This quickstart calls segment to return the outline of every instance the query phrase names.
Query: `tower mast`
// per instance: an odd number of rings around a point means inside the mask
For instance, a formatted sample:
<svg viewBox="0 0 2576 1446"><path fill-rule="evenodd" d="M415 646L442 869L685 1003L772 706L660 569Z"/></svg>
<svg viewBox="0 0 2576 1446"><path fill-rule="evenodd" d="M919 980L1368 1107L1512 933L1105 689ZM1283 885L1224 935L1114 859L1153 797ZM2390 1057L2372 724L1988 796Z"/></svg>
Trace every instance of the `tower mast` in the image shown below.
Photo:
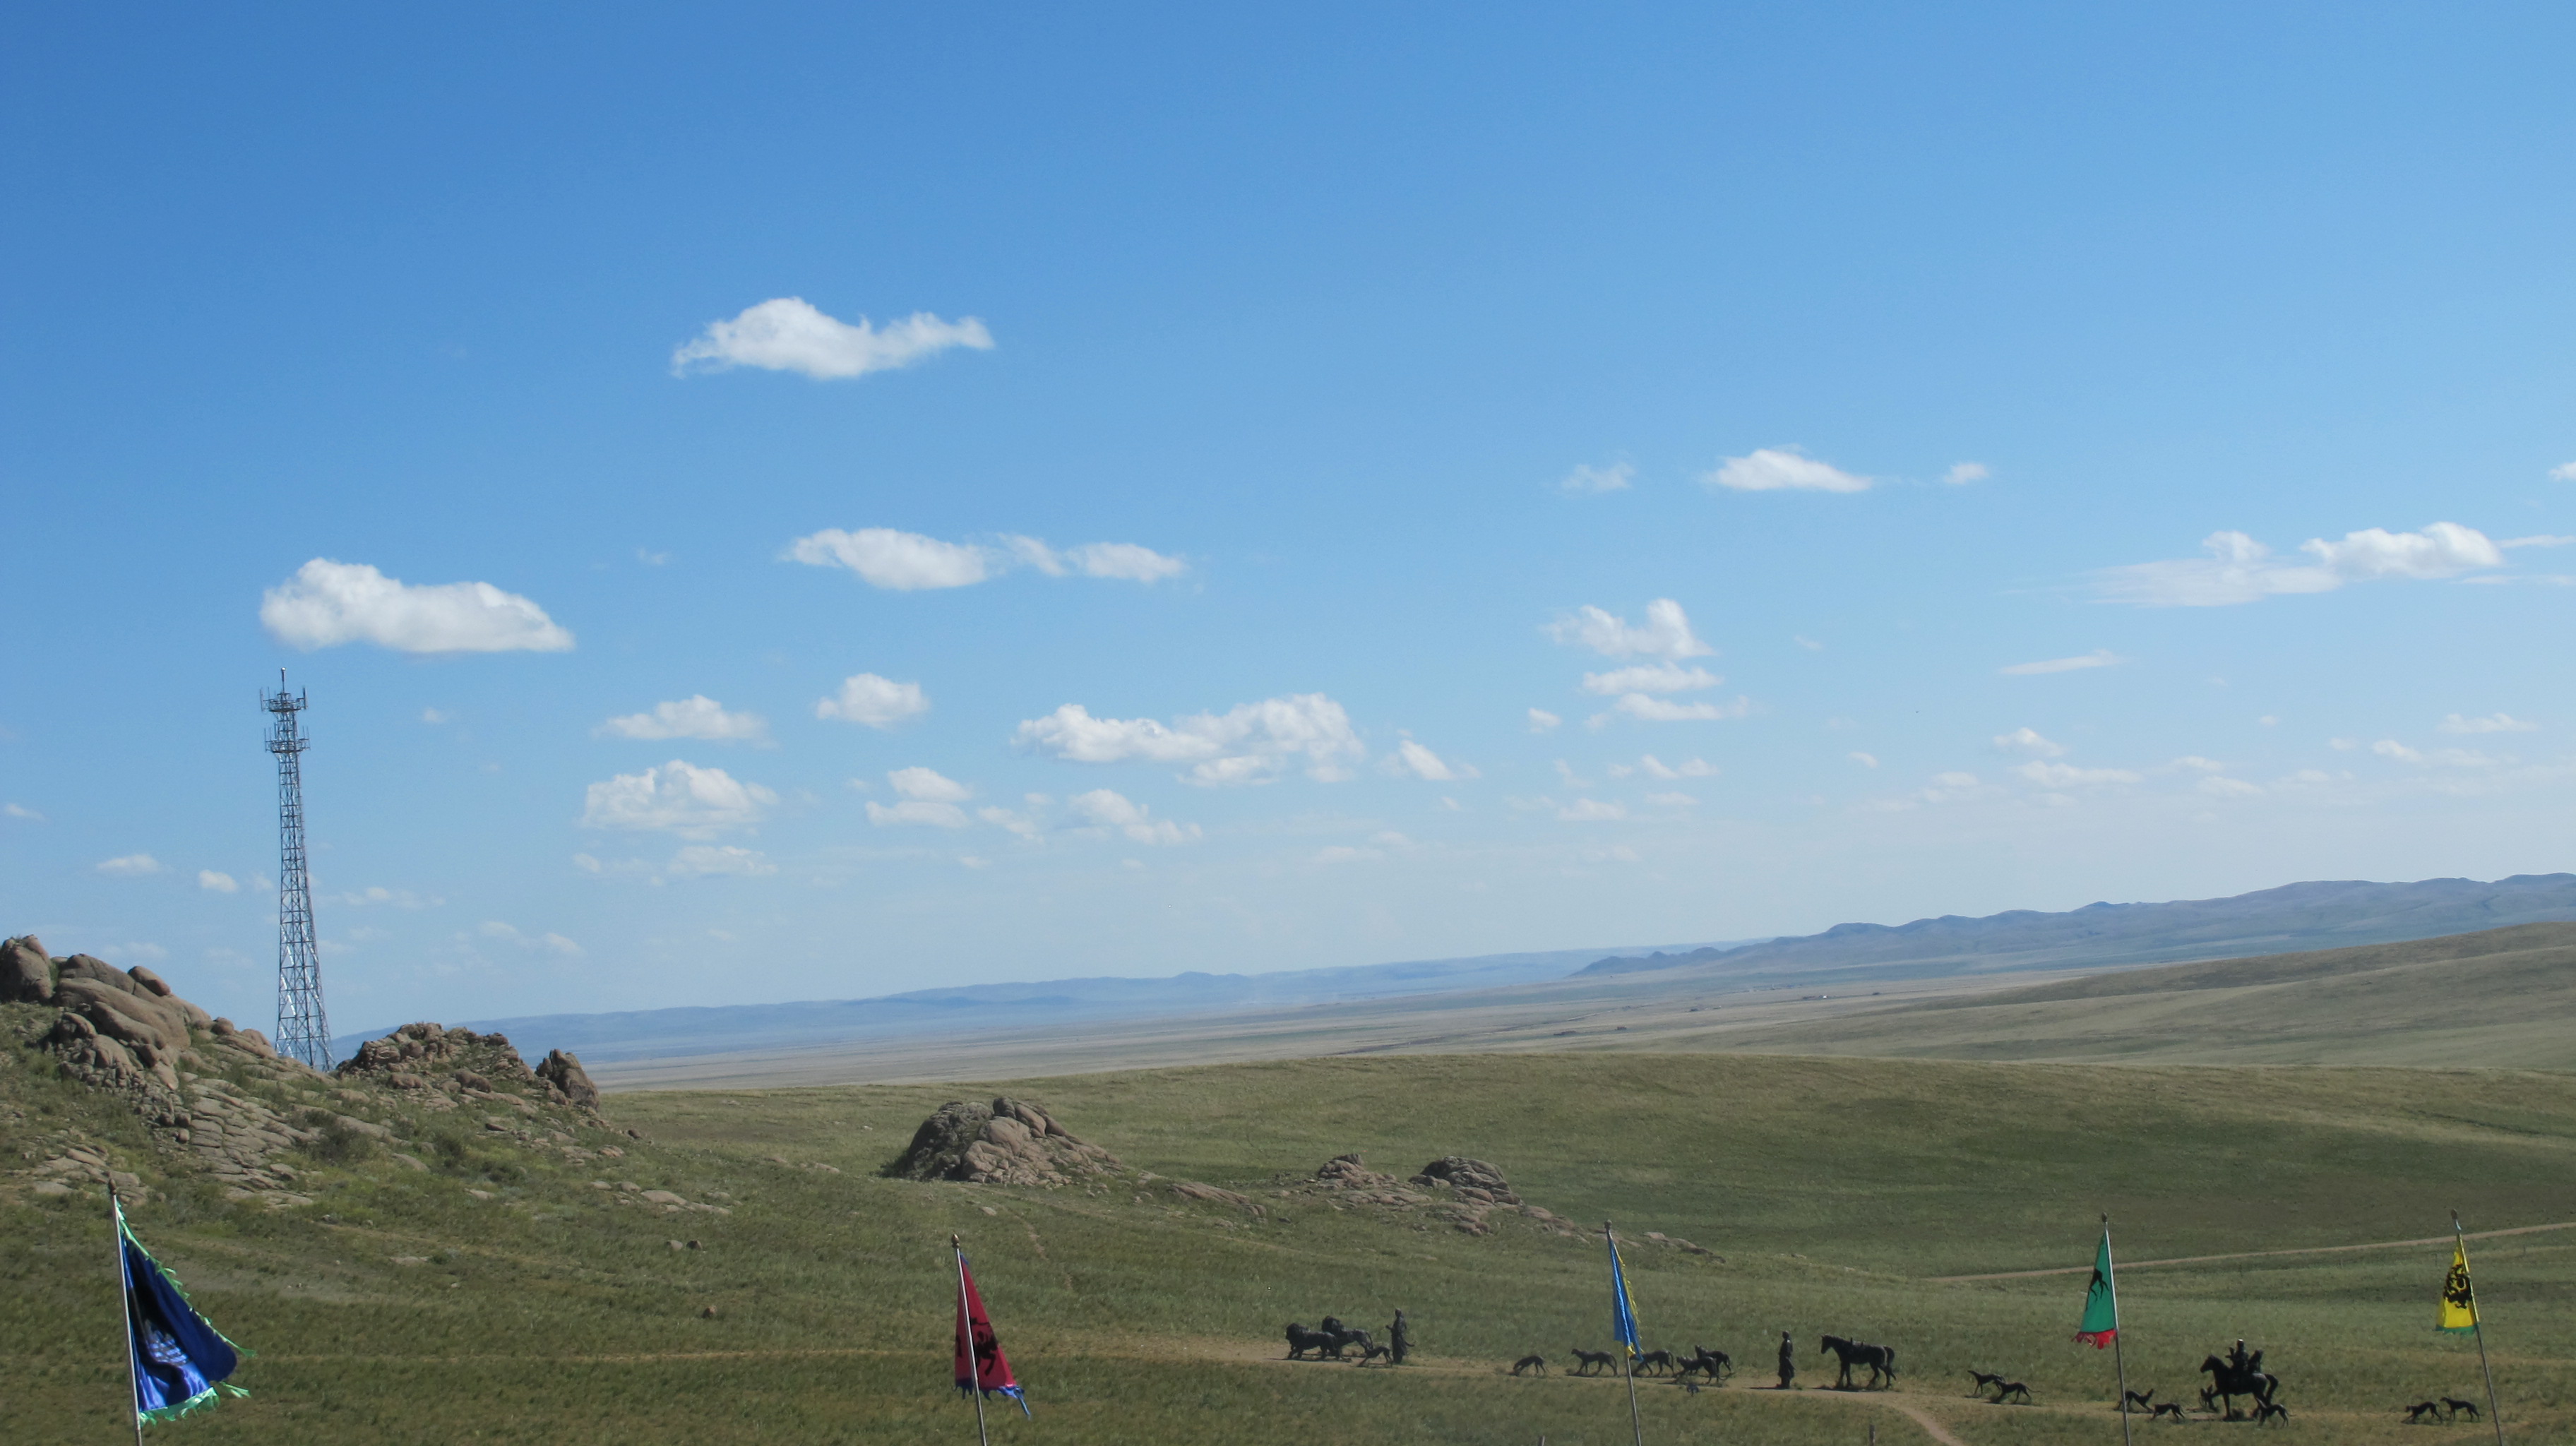
<svg viewBox="0 0 2576 1446"><path fill-rule="evenodd" d="M281 845L276 1049L320 1071L331 1065L329 1035L324 1009L305 840L300 757L311 741L300 733L296 715L307 706L305 694L286 692L283 671L277 692L262 695L263 708L274 716L265 743L278 762Z"/></svg>

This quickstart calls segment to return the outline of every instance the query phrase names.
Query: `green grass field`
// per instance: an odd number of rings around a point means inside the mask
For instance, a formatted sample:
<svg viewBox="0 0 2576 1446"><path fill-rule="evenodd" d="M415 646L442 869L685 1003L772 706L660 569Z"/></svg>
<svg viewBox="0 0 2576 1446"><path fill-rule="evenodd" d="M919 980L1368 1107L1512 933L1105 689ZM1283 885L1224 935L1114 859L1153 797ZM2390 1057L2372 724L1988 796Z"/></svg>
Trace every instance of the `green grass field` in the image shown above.
<svg viewBox="0 0 2576 1446"><path fill-rule="evenodd" d="M1615 1381L1503 1376L1513 1357L1608 1343L1602 1250L1500 1214L1493 1236L1269 1193L1345 1150L1402 1175L1448 1152L1496 1161L1528 1200L1575 1219L1690 1238L1722 1259L1638 1246L1629 1262L1649 1345L1721 1347L1745 1368L1722 1392L1640 1385L1650 1441L1933 1441L1906 1407L1965 1443L2116 1440L2110 1356L2071 1342L2083 1276L1944 1283L1935 1277L2088 1265L2099 1211L2112 1212L2127 1259L2354 1244L2440 1234L2455 1204L2476 1230L2576 1220L2576 1078L2543 1073L2286 1068L2127 1068L1715 1055L1443 1055L1190 1068L969 1087L886 1086L612 1096L610 1115L646 1135L611 1172L473 1143L414 1173L376 1160L308 1164L309 1207L270 1211L150 1169L139 1123L52 1076L45 1056L12 1048L0 1073L0 1127L27 1144L76 1128L166 1193L135 1213L137 1228L229 1335L258 1352L239 1377L256 1395L150 1433L214 1442L952 1442L972 1439L972 1414L948 1386L949 1232L961 1232L1038 1416L995 1415L995 1440L1104 1443L1381 1441L1605 1443L1627 1439L1626 1398ZM2412 1441L2395 1408L2428 1395L2479 1396L2473 1348L2431 1330L2441 1246L2138 1269L2122 1278L2131 1385L2189 1402L2199 1357L2245 1334L2287 1381L2288 1440ZM13 1442L123 1440L117 1308L102 1199L33 1197L19 1176L0 1186L0 1328ZM2576 1428L2576 1230L2501 1238L2472 1247L2513 1441L2560 1441ZM937 1103L1006 1091L1036 1100L1128 1165L1118 1188L1024 1190L887 1181L874 1173ZM1402 1306L1414 1324L1421 1362L1397 1371L1281 1361L1280 1324L1333 1313L1374 1327ZM1780 1329L1795 1331L1804 1384L1829 1380L1815 1337L1829 1330L1898 1347L1900 1392L1759 1391ZM594 1177L730 1204L729 1216L613 1209ZM1269 1217L1173 1197L1137 1170L1254 1193ZM1999 1408L1964 1399L1970 1365L2027 1380L2039 1404Z"/></svg>

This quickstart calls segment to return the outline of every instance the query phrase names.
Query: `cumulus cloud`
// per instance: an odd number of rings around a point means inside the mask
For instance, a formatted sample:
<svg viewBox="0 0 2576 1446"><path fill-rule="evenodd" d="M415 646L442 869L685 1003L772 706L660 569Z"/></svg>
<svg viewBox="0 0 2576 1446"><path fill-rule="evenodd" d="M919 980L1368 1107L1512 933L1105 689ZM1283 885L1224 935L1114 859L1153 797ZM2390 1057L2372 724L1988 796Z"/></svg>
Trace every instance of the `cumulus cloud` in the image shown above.
<svg viewBox="0 0 2576 1446"><path fill-rule="evenodd" d="M637 774L622 774L588 786L581 825L588 828L671 832L685 838L704 839L726 831L751 827L777 802L777 794L760 785L736 780L721 768L700 768L679 759Z"/></svg>
<svg viewBox="0 0 2576 1446"><path fill-rule="evenodd" d="M1594 495L1622 490L1629 490L1636 469L1630 463L1622 461L1603 466L1577 465L1556 484L1556 490L1568 496Z"/></svg>
<svg viewBox="0 0 2576 1446"><path fill-rule="evenodd" d="M1699 702L1686 704L1641 693L1629 693L1619 698L1613 706L1615 712L1626 717L1649 722L1716 721L1745 717L1752 711L1749 700L1741 696L1728 703Z"/></svg>
<svg viewBox="0 0 2576 1446"><path fill-rule="evenodd" d="M1880 767L1880 760L1874 755L1861 751L1854 751L1846 755L1852 760L1867 768L1874 769Z"/></svg>
<svg viewBox="0 0 2576 1446"><path fill-rule="evenodd" d="M1040 842L1042 830L1032 814L1020 813L1000 806L989 806L978 810L977 816L987 823L1003 829L1029 842ZM1033 803L1043 800L1042 795L1029 795Z"/></svg>
<svg viewBox="0 0 2576 1446"><path fill-rule="evenodd" d="M807 565L844 567L880 589L905 591L949 588L976 584L994 574L996 558L984 548L887 528L864 528L853 531L830 528L793 540L784 556Z"/></svg>
<svg viewBox="0 0 2576 1446"><path fill-rule="evenodd" d="M1740 491L1798 490L1852 493L1869 489L1874 479L1845 472L1805 455L1798 447L1758 449L1746 456L1723 459L1719 467L1700 479L1708 486Z"/></svg>
<svg viewBox="0 0 2576 1446"><path fill-rule="evenodd" d="M2488 717L2465 717L2457 713L2450 714L2438 727L2441 732L2453 734L2480 734L2534 731L2539 727L2538 723L2515 718L2502 712Z"/></svg>
<svg viewBox="0 0 2576 1446"><path fill-rule="evenodd" d="M1691 657L1711 655L1715 651L1692 633L1685 611L1675 599L1658 599L1647 604L1643 626L1630 626L1624 619L1595 606L1585 605L1573 616L1548 625L1546 634L1561 644L1579 645L1613 658L1653 657L1672 662Z"/></svg>
<svg viewBox="0 0 2576 1446"><path fill-rule="evenodd" d="M1385 766L1389 773L1401 775L1407 774L1424 781L1449 782L1478 777L1478 771L1470 765L1445 761L1425 746L1406 736L1399 741L1396 751L1388 756Z"/></svg>
<svg viewBox="0 0 2576 1446"><path fill-rule="evenodd" d="M817 701L814 709L816 718L849 722L885 729L928 711L930 705L918 683L893 681L873 673L863 673L846 678L838 695Z"/></svg>
<svg viewBox="0 0 2576 1446"><path fill-rule="evenodd" d="M854 325L837 320L797 297L775 298L750 307L732 319L715 321L697 338L677 348L670 361L674 375L726 370L738 366L800 373L816 379L852 378L873 372L899 369L951 348L991 349L995 344L983 322L970 316L953 323L922 311L877 329L864 316Z"/></svg>
<svg viewBox="0 0 2576 1446"><path fill-rule="evenodd" d="M2554 480L2576 482L2576 462L2571 462L2550 469L2548 476Z"/></svg>
<svg viewBox="0 0 2576 1446"><path fill-rule="evenodd" d="M14 802L10 802L0 808L0 813L4 813L8 817L37 822L46 822L46 816L40 812Z"/></svg>
<svg viewBox="0 0 2576 1446"><path fill-rule="evenodd" d="M1223 714L1205 713L1183 717L1168 725L1153 719L1094 718L1082 704L1065 704L1048 716L1021 722L1014 737L1018 746L1072 762L1107 763L1136 760L1192 764L1185 781L1206 785L1265 782L1302 760L1309 778L1334 782L1351 776L1340 760L1361 758L1366 753L1342 706L1322 693L1286 696L1240 705Z"/></svg>
<svg viewBox="0 0 2576 1446"><path fill-rule="evenodd" d="M2306 562L2275 557L2268 547L2240 531L2220 531L2203 540L2207 558L2162 561L2106 569L2096 575L2096 589L2103 598L2146 606L2217 606L2250 603L2269 596L2328 592L2354 582L2389 580L2437 580L2504 565L2498 545L2477 530L2447 522L2435 522L2420 532L2393 533L2376 527L2352 532L2337 542L2314 538L2300 546Z"/></svg>
<svg viewBox="0 0 2576 1446"><path fill-rule="evenodd" d="M2261 795L2265 791L2259 786L2242 780L2221 776L2213 775L2202 778L2196 786L2201 793L2215 797L2248 797Z"/></svg>
<svg viewBox="0 0 2576 1446"><path fill-rule="evenodd" d="M1149 807L1134 802L1115 792L1104 788L1071 796L1066 803L1094 826L1116 830L1131 842L1159 845L1176 845L1199 841L1203 833L1199 826L1151 818Z"/></svg>
<svg viewBox="0 0 2576 1446"><path fill-rule="evenodd" d="M2375 755L2419 766L2467 768L2484 768L2498 766L2511 760L2468 749L2449 748L2426 751L2413 748L2392 739L2380 739L2370 745L2370 751Z"/></svg>
<svg viewBox="0 0 2576 1446"><path fill-rule="evenodd" d="M1187 563L1134 543L1090 543L1059 550L1032 536L1004 535L1003 541L1012 556L1050 576L1078 575L1149 583L1186 573Z"/></svg>
<svg viewBox="0 0 2576 1446"><path fill-rule="evenodd" d="M868 819L875 826L923 825L954 829L966 828L970 821L964 810L953 803L933 800L905 800L892 805L884 805L870 800L865 806Z"/></svg>
<svg viewBox="0 0 2576 1446"><path fill-rule="evenodd" d="M2002 752L2023 754L2043 758L2061 757L2069 750L2026 726L2004 734L1996 735L1992 741L1994 747Z"/></svg>
<svg viewBox="0 0 2576 1446"><path fill-rule="evenodd" d="M138 877L161 873L164 866L147 852L105 859L94 866L99 873L121 877Z"/></svg>
<svg viewBox="0 0 2576 1446"><path fill-rule="evenodd" d="M337 896L334 902L351 907L386 906L409 910L443 906L444 898L423 895L407 889L393 889L382 886L371 886L363 890L345 892Z"/></svg>
<svg viewBox="0 0 2576 1446"><path fill-rule="evenodd" d="M2008 665L1997 670L2003 676L2028 676L2052 674L2118 665L2128 660L2102 648L2089 654Z"/></svg>
<svg viewBox="0 0 2576 1446"><path fill-rule="evenodd" d="M890 771L888 777L890 786L902 798L954 803L971 798L972 791L968 786L948 778L927 767L915 766Z"/></svg>
<svg viewBox="0 0 2576 1446"><path fill-rule="evenodd" d="M2216 773L2224 771L2226 764L2198 755L2186 755L2174 759L2169 767L2178 769L2208 773Z"/></svg>
<svg viewBox="0 0 2576 1446"><path fill-rule="evenodd" d="M1670 780L1688 777L1710 777L1717 775L1718 769L1701 758L1693 757L1675 765L1667 765L1652 754L1642 755L1639 767L1648 775L1659 779Z"/></svg>
<svg viewBox="0 0 2576 1446"><path fill-rule="evenodd" d="M679 878L732 876L752 877L776 874L779 868L758 851L730 845L689 845L679 849L664 868L664 873Z"/></svg>
<svg viewBox="0 0 2576 1446"><path fill-rule="evenodd" d="M701 694L686 699L658 703L651 711L609 719L594 730L594 735L646 740L692 739L727 742L739 741L766 744L770 742L766 721L758 714L728 712L716 701Z"/></svg>
<svg viewBox="0 0 2576 1446"><path fill-rule="evenodd" d="M1560 726L1563 720L1561 716L1540 708L1531 707L1527 711L1530 732L1537 734L1545 734Z"/></svg>
<svg viewBox="0 0 2576 1446"><path fill-rule="evenodd" d="M1575 822L1597 822L1623 820L1628 817L1626 807L1619 803L1586 798L1576 800L1558 810L1557 816L1560 821Z"/></svg>
<svg viewBox="0 0 2576 1446"><path fill-rule="evenodd" d="M1942 478L1944 483L1952 485L1963 485L1988 479L1991 475L1990 469L1983 464L1974 462L1960 462L1947 469Z"/></svg>
<svg viewBox="0 0 2576 1446"><path fill-rule="evenodd" d="M1699 801L1696 797L1681 792L1662 792L1646 794L1645 802L1652 806L1674 808L1695 807Z"/></svg>
<svg viewBox="0 0 2576 1446"><path fill-rule="evenodd" d="M574 648L574 635L554 623L536 603L483 582L412 586L386 576L373 566L315 558L303 565L292 579L264 593L259 615L265 628L280 641L304 651L362 641L398 651L424 654L515 651L564 651Z"/></svg>
<svg viewBox="0 0 2576 1446"><path fill-rule="evenodd" d="M1613 696L1629 693L1673 693L1711 688L1720 685L1725 679L1702 668L1666 662L1631 666L1600 673L1586 673L1581 684L1585 691L1604 696Z"/></svg>
<svg viewBox="0 0 2576 1446"><path fill-rule="evenodd" d="M238 881L228 874L212 870L199 870L197 877L198 885L202 890L226 894L236 893L240 887Z"/></svg>
<svg viewBox="0 0 2576 1446"><path fill-rule="evenodd" d="M2138 783L2141 775L2122 769L2088 769L2060 763L2036 760L2018 766L2016 772L2035 783L2052 788L2063 788L2077 786Z"/></svg>
<svg viewBox="0 0 2576 1446"><path fill-rule="evenodd" d="M560 933L546 932L531 935L504 921L484 921L476 932L482 939L510 944L529 951L548 953L563 957L581 957L585 951L578 943Z"/></svg>

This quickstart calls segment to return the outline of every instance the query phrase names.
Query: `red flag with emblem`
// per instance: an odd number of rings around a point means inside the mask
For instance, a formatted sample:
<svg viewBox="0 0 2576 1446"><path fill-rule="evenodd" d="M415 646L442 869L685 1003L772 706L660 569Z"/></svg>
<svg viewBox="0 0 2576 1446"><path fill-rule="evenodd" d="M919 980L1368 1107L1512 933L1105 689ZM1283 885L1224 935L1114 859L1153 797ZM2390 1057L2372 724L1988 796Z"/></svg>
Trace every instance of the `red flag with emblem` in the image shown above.
<svg viewBox="0 0 2576 1446"><path fill-rule="evenodd" d="M959 1287L954 1360L954 1382L961 1392L976 1390L1006 1394L1027 1409L1026 1402L992 1326L962 1251L958 1253Z"/></svg>

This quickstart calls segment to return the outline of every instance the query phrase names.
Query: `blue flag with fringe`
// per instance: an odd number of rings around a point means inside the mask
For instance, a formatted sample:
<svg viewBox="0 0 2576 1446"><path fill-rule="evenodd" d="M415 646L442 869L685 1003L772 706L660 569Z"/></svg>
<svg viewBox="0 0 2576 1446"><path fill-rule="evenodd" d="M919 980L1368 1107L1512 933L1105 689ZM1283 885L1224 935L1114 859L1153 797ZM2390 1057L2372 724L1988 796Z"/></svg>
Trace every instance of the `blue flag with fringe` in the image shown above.
<svg viewBox="0 0 2576 1446"><path fill-rule="evenodd" d="M1616 1244L1615 1235L1605 1222L1605 1239L1608 1243L1613 1280L1614 1305L1613 1328L1615 1337L1623 1346L1632 1359L1642 1354L1633 1302L1624 1280L1624 1273Z"/></svg>
<svg viewBox="0 0 2576 1446"><path fill-rule="evenodd" d="M164 1421L217 1401L217 1387L238 1397L249 1393L226 1382L243 1354L190 1305L178 1284L139 1243L125 1221L119 1201L112 1204L119 1239L135 1411L140 1421Z"/></svg>

